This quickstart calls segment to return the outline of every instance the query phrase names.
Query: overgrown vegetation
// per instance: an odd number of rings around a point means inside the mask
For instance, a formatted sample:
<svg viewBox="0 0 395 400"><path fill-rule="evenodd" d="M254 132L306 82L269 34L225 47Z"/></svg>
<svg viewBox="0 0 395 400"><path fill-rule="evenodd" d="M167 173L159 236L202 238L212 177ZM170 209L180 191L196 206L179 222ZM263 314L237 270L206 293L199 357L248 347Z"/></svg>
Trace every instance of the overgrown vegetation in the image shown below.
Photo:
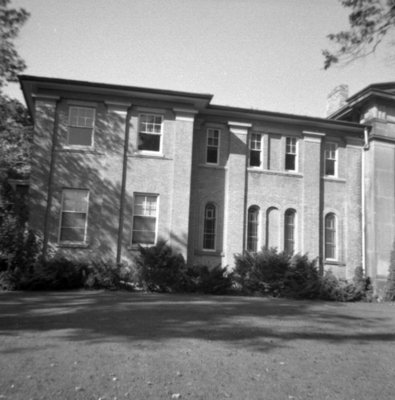
<svg viewBox="0 0 395 400"><path fill-rule="evenodd" d="M372 300L372 290L369 278L364 277L362 268L357 268L353 281L349 282L336 278L330 271L321 276L314 262L308 259L307 255L296 255L292 256L283 252L279 252L273 248L263 248L260 252L239 254L235 256L236 267L235 272L235 280L243 293L256 294L305 299L320 299L338 301L349 301Z"/></svg>
<svg viewBox="0 0 395 400"><path fill-rule="evenodd" d="M391 254L389 272L387 280L384 298L384 300L389 301L395 301L395 242Z"/></svg>

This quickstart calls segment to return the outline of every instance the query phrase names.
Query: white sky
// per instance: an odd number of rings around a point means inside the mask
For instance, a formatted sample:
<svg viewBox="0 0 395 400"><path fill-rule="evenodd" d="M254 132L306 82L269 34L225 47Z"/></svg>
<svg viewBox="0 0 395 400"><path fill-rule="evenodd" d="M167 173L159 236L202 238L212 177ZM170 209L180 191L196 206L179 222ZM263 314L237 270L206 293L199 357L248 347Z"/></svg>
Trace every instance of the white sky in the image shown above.
<svg viewBox="0 0 395 400"><path fill-rule="evenodd" d="M326 96L337 84L346 83L350 88L350 95L372 83L395 80L395 64L386 60L385 48L374 55L345 67L324 71L321 50L330 45L326 35L347 28L347 10L343 9L338 0L66 0L13 0L11 7L23 7L32 14L16 41L17 49L28 65L24 73L32 75L214 94L213 104L218 104L306 115L325 116ZM11 85L7 91L11 96L22 99L18 85Z"/></svg>

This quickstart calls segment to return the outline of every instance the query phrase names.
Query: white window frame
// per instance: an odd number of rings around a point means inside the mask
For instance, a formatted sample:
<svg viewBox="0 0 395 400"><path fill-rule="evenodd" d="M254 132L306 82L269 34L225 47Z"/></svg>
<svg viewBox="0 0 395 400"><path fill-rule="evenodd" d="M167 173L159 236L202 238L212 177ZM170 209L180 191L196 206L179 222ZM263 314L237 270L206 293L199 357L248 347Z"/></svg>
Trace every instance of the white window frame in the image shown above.
<svg viewBox="0 0 395 400"><path fill-rule="evenodd" d="M205 205L204 209L203 220L203 235L202 239L203 239L202 247L204 251L213 252L217 251L216 250L217 240L217 236L218 216L218 208L216 204L212 202L207 202ZM214 224L214 237L213 244L214 242L213 248L206 248L205 245L206 225L206 214L207 208L211 205L214 209L215 214L214 219L215 223Z"/></svg>
<svg viewBox="0 0 395 400"><path fill-rule="evenodd" d="M337 214L331 211L331 212L326 213L324 219L324 259L327 261L337 261L338 259L339 250L338 248L339 244L338 235L339 235L338 228L339 227ZM334 254L335 252L334 257L329 257L328 258L326 249L327 245L327 230L326 223L327 219L330 215L334 217Z"/></svg>
<svg viewBox="0 0 395 400"><path fill-rule="evenodd" d="M157 243L158 237L158 229L159 223L158 225L159 217L159 212L160 198L159 194L155 193L147 193L135 192L133 196L133 210L132 221L132 225L131 246L135 246L139 245L145 247L153 246ZM151 217L146 215L135 214L135 211L136 199L138 196L153 197L157 198L156 199L155 232L155 234L154 243L141 243L135 242L133 241L134 227L135 224L134 219L135 216L146 217Z"/></svg>
<svg viewBox="0 0 395 400"><path fill-rule="evenodd" d="M89 215L90 192L88 189L76 188L63 188L62 190L61 205L59 221L58 239L58 243L63 244L87 244L87 231ZM87 205L85 221L84 233L84 237L83 241L73 241L61 240L61 236L63 219L63 213L70 213L74 212L77 213L81 213L76 211L68 210L63 210L64 204L65 192L72 191L78 191L87 193L87 200L86 198Z"/></svg>
<svg viewBox="0 0 395 400"><path fill-rule="evenodd" d="M263 164L263 135L260 133L252 132L250 137L249 144L249 167L252 168L257 168L261 169ZM259 166L253 165L251 165L251 153L253 152L259 152ZM259 146L257 146L258 141L257 141L253 139L257 137L259 137Z"/></svg>
<svg viewBox="0 0 395 400"><path fill-rule="evenodd" d="M285 163L284 167L286 171L288 171L297 172L298 168L298 139L295 137L286 137L285 148ZM294 156L294 168L292 169L288 169L287 166L287 156L289 155ZM292 143L287 143L290 142Z"/></svg>
<svg viewBox="0 0 395 400"><path fill-rule="evenodd" d="M138 115L138 121L137 144L137 149L140 154L153 155L163 155L163 141L164 119L164 115L160 113L156 112L140 112ZM139 149L140 134L151 135L155 135L159 136L159 151L151 150ZM151 116L155 118L159 117L161 119L160 128L160 133L154 133L147 131L143 131L141 128L142 124L142 120L144 116ZM154 121L154 125L156 124Z"/></svg>
<svg viewBox="0 0 395 400"><path fill-rule="evenodd" d="M96 108L87 106L70 105L68 109L68 121L67 138L67 142L66 146L73 148L93 148L94 146L95 133L96 117ZM70 143L70 128L74 128L72 127L78 128L82 128L91 129L91 145L75 144ZM72 113L75 109L78 113L78 110L89 110L93 111L93 117L92 126L87 126L85 122L85 124L79 124L78 121L75 124L72 120ZM81 117L79 118L83 118L87 119L87 117Z"/></svg>
<svg viewBox="0 0 395 400"><path fill-rule="evenodd" d="M217 128L207 128L206 136L205 163L209 165L219 165L220 159L220 144L221 130ZM217 153L217 162L213 163L208 161L208 149L211 148L215 148ZM210 140L209 134L213 132L216 132L218 136L218 143L217 145L213 145L209 144L209 138Z"/></svg>
<svg viewBox="0 0 395 400"><path fill-rule="evenodd" d="M326 142L324 148L324 175L330 177L337 177L338 175L338 144L335 142ZM334 173L332 174L327 174L327 163L329 160L334 162Z"/></svg>

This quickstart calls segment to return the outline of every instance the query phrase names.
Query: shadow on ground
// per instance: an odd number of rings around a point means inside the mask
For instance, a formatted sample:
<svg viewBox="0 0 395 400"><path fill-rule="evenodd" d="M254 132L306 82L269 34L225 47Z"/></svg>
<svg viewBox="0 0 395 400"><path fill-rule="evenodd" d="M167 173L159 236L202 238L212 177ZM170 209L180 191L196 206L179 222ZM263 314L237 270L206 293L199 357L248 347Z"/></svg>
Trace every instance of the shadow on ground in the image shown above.
<svg viewBox="0 0 395 400"><path fill-rule="evenodd" d="M85 291L72 292L26 293L0 293L0 335L14 335L25 332L48 332L65 340L82 341L94 343L115 340L137 342L141 345L150 345L173 339L197 339L213 341L228 342L241 347L248 347L260 351L269 351L277 347L289 346L291 341L302 340L324 341L329 343L345 341L368 345L375 341L395 342L395 309L392 305L358 303L350 304L241 297L227 297L145 294L123 292ZM8 348L6 352L14 351Z"/></svg>

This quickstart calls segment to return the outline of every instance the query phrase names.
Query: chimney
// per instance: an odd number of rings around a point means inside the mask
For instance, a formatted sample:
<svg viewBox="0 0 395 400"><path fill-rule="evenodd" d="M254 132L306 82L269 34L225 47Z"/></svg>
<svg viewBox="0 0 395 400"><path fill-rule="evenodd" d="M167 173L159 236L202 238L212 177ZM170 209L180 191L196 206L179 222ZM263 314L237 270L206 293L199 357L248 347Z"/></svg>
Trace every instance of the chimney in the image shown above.
<svg viewBox="0 0 395 400"><path fill-rule="evenodd" d="M327 117L345 105L348 97L348 92L349 88L347 84L342 84L337 86L331 91L327 97L326 115Z"/></svg>

